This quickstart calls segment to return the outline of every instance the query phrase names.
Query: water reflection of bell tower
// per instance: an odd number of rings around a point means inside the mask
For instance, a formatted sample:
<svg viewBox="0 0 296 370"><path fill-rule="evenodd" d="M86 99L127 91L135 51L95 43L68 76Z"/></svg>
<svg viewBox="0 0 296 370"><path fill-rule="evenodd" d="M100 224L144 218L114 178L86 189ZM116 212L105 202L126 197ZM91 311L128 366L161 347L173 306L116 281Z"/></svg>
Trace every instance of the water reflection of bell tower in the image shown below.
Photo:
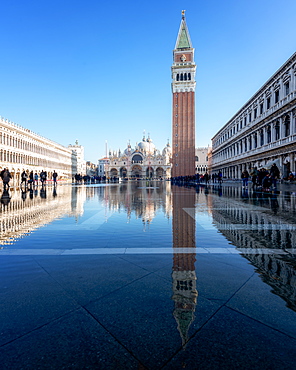
<svg viewBox="0 0 296 370"><path fill-rule="evenodd" d="M182 11L182 18L173 55L172 76L172 91L173 95L172 118L172 177L182 176L195 175L195 85L196 87L195 76L196 66L194 60L194 52L187 27L185 17L185 11Z"/></svg>
<svg viewBox="0 0 296 370"><path fill-rule="evenodd" d="M175 303L174 314L182 340L183 346L188 340L188 334L189 328L194 319L194 313L197 301L196 279L195 266L196 256L195 249L195 220L194 215L195 193L194 189L190 189L173 186L172 190L173 202L173 247L174 251L172 279L173 281L173 294L172 298ZM193 210L193 217L188 213Z"/></svg>

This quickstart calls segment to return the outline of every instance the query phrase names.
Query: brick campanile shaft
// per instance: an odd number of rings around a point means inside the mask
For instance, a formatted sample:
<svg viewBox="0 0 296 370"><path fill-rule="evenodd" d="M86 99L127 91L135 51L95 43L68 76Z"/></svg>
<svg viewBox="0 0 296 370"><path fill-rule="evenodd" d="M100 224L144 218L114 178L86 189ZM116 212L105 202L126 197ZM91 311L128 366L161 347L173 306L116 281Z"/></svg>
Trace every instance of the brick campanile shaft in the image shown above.
<svg viewBox="0 0 296 370"><path fill-rule="evenodd" d="M195 85L196 87L195 76L196 66L194 62L194 49L191 42L185 18L185 11L182 11L182 18L173 55L172 76L173 109L172 126L172 177L181 176L195 175Z"/></svg>

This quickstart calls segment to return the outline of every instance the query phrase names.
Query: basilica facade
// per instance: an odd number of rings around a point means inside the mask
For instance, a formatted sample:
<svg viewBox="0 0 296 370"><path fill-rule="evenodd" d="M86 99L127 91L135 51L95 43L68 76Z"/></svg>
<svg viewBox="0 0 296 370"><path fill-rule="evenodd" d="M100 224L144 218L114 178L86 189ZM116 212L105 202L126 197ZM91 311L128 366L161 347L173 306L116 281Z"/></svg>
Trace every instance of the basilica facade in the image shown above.
<svg viewBox="0 0 296 370"><path fill-rule="evenodd" d="M104 159L104 165L99 173L99 176L105 176L110 179L118 178L121 179L165 179L171 177L171 160L172 152L169 142L162 151L158 150L149 136L146 140L145 134L142 140L133 148L129 143L124 151L119 150L117 151L109 151L109 157Z"/></svg>

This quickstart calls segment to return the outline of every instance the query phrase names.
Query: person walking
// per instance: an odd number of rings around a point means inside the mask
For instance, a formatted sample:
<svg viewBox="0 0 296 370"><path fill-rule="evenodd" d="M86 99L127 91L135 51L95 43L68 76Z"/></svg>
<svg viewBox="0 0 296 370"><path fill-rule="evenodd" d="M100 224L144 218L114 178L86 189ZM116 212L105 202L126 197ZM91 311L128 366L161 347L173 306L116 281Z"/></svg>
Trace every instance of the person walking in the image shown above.
<svg viewBox="0 0 296 370"><path fill-rule="evenodd" d="M54 169L54 171L52 175L54 186L58 185L57 184L57 179L58 175Z"/></svg>
<svg viewBox="0 0 296 370"><path fill-rule="evenodd" d="M262 190L265 191L270 191L270 188L272 184L272 180L271 175L267 172L265 176L262 181Z"/></svg>
<svg viewBox="0 0 296 370"><path fill-rule="evenodd" d="M21 187L24 182L25 184L25 189L27 185L27 180L28 176L26 172L27 171L23 171L21 175L21 185L20 183Z"/></svg>
<svg viewBox="0 0 296 370"><path fill-rule="evenodd" d="M34 174L34 185L38 186L38 180L39 178L37 172Z"/></svg>
<svg viewBox="0 0 296 370"><path fill-rule="evenodd" d="M241 176L243 184L243 188L247 188L248 187L248 183L249 175L248 171L246 169L242 172Z"/></svg>
<svg viewBox="0 0 296 370"><path fill-rule="evenodd" d="M29 183L30 185L30 187L31 189L34 183L34 174L32 170L29 175L28 185Z"/></svg>
<svg viewBox="0 0 296 370"><path fill-rule="evenodd" d="M42 186L44 186L46 181L47 175L46 171L44 171L42 170L40 174L40 178Z"/></svg>
<svg viewBox="0 0 296 370"><path fill-rule="evenodd" d="M251 172L252 188L254 190L258 183L258 172L257 167L254 167L253 171Z"/></svg>
<svg viewBox="0 0 296 370"><path fill-rule="evenodd" d="M218 182L220 186L222 183L222 173L220 170L218 173Z"/></svg>
<svg viewBox="0 0 296 370"><path fill-rule="evenodd" d="M277 186L277 181L280 177L280 173L279 169L275 163L274 162L270 169L270 174L272 185L272 186L275 190Z"/></svg>
<svg viewBox="0 0 296 370"><path fill-rule="evenodd" d="M12 177L8 169L9 168L5 168L1 171L0 176L3 182L4 190L8 190L6 189L9 188L9 182Z"/></svg>

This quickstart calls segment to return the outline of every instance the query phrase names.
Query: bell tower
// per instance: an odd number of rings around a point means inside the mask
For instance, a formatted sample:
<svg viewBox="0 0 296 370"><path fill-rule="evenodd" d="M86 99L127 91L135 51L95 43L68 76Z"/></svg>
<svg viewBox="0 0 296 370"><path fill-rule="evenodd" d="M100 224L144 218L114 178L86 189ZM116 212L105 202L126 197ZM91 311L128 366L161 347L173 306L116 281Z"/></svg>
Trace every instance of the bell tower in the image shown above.
<svg viewBox="0 0 296 370"><path fill-rule="evenodd" d="M182 18L173 55L173 64L171 68L172 72L172 91L173 95L172 108L173 115L172 120L172 177L181 176L191 176L195 175L195 85L196 87L195 76L196 66L194 60L194 49L191 42L185 18L185 12L183 9L182 14Z"/></svg>

